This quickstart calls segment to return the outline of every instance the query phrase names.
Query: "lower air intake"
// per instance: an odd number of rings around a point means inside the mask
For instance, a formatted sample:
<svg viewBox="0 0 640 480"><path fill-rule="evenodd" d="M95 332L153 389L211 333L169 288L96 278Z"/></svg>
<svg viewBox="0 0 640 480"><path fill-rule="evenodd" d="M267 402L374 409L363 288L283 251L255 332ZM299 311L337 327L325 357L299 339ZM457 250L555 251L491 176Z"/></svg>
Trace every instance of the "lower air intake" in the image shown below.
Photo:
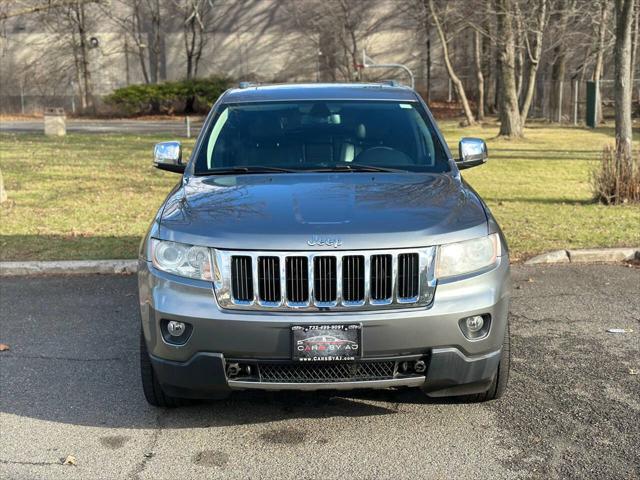
<svg viewBox="0 0 640 480"><path fill-rule="evenodd" d="M319 383L385 380L394 378L395 361L381 361L377 362L347 363L341 364L275 364L263 363L259 364L260 381L268 383Z"/></svg>

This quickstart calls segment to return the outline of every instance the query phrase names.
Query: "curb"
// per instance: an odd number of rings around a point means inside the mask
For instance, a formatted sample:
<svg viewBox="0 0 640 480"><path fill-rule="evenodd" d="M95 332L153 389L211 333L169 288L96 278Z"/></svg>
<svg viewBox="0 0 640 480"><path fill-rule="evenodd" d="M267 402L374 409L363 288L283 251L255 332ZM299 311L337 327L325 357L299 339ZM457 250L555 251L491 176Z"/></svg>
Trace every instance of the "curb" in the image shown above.
<svg viewBox="0 0 640 480"><path fill-rule="evenodd" d="M534 257L523 263L526 265L548 264L569 263L614 263L633 260L636 259L640 260L640 247L636 248L617 248L583 249L559 250L545 253Z"/></svg>
<svg viewBox="0 0 640 480"><path fill-rule="evenodd" d="M74 275L89 274L131 274L136 273L138 260L87 260L85 261L38 261L16 262L0 262L0 277L39 275L68 274Z"/></svg>

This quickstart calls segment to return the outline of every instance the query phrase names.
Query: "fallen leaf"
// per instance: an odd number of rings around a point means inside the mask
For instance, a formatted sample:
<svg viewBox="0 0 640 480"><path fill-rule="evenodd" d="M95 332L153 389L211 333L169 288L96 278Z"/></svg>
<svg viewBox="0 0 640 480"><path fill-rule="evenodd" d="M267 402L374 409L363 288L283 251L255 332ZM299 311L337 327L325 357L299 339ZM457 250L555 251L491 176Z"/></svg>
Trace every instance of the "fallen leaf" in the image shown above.
<svg viewBox="0 0 640 480"><path fill-rule="evenodd" d="M10 349L9 345L2 343L0 343L0 351L6 351Z"/></svg>
<svg viewBox="0 0 640 480"><path fill-rule="evenodd" d="M69 465L76 466L77 464L76 458L74 456L70 455L69 454L63 462L63 465Z"/></svg>

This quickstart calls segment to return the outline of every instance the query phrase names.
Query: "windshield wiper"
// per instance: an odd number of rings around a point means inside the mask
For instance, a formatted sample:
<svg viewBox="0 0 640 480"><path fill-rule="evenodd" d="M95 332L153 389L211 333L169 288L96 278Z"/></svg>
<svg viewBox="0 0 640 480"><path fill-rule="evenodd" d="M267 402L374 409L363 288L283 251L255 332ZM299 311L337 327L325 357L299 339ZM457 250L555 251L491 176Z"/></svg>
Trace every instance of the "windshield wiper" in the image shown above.
<svg viewBox="0 0 640 480"><path fill-rule="evenodd" d="M236 166L232 167L223 167L211 169L204 172L200 175L208 175L227 174L231 173L236 174L269 173L293 173L297 170L276 167L264 166Z"/></svg>
<svg viewBox="0 0 640 480"><path fill-rule="evenodd" d="M334 171L355 172L406 172L406 170L403 170L385 167L380 167L368 165L360 164L348 163L343 164L337 164L333 166L320 168L309 170L315 172L330 172Z"/></svg>

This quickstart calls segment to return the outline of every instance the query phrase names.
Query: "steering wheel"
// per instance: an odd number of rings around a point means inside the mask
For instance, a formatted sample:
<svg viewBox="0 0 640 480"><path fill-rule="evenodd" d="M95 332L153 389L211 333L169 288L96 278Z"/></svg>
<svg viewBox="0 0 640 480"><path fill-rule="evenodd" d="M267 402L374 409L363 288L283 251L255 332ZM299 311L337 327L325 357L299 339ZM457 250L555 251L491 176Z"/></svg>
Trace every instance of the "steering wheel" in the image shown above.
<svg viewBox="0 0 640 480"><path fill-rule="evenodd" d="M412 164L415 162L407 155L405 153L390 147L384 146L375 146L359 153L354 159L354 163L369 164L369 165L382 164L386 165L397 164Z"/></svg>

